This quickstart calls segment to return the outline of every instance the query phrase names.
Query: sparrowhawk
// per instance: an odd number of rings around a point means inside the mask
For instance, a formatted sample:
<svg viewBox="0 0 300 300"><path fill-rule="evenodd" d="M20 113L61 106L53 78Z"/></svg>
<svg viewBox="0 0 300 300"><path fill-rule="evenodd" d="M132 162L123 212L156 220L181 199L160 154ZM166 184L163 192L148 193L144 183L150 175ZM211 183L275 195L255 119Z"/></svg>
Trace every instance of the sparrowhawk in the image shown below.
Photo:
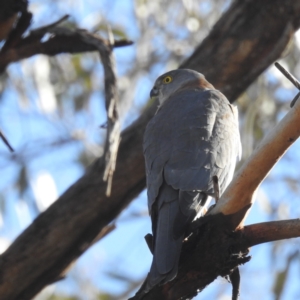
<svg viewBox="0 0 300 300"><path fill-rule="evenodd" d="M173 279L177 275L178 264L182 243L187 227L201 211L208 197L215 195L212 177L217 175L221 195L232 179L237 159L241 152L237 113L236 109L221 92L217 90L207 81L203 75L195 71L186 69L178 69L166 73L158 77L150 93L151 97L158 97L159 107L155 115L148 124L144 137L144 153L146 165L148 204L152 222L153 242L151 247L153 251L153 259L150 271L144 285L144 292L147 292L156 285L165 283Z"/></svg>

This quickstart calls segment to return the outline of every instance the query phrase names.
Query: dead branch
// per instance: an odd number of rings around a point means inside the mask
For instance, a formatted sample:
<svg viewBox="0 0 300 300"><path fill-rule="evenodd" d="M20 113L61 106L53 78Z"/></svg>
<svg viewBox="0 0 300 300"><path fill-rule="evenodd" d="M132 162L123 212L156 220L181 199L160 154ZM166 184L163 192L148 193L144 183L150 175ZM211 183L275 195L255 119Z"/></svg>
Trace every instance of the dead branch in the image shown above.
<svg viewBox="0 0 300 300"><path fill-rule="evenodd" d="M8 45L6 45L0 54L0 73L4 71L9 64L37 54L43 54L51 56L63 53L78 53L94 51L98 51L96 44L102 41L102 44L108 46L110 42L104 40L97 36L93 35L93 37L97 42L90 42L92 38L92 35L86 31L81 29L72 29L59 26L68 16L65 16L52 24L39 28L30 32L30 34L26 37L21 38L20 33L23 33L27 29L29 24L27 20L17 27L18 28L18 34L10 33L13 35L12 42L7 41ZM113 47L119 47L131 45L132 41L122 40L115 41ZM42 41L47 34L51 36L46 41Z"/></svg>
<svg viewBox="0 0 300 300"><path fill-rule="evenodd" d="M113 174L115 170L116 161L120 139L120 126L118 108L118 96L116 83L117 79L116 78L115 71L114 60L112 52L114 44L113 36L109 42L110 43L104 43L103 40L96 36L89 33L85 32L82 38L87 44L92 44L98 49L102 63L104 67L105 85L105 93L107 117L107 133L104 153L105 163L105 168L103 177L104 181L107 181L107 186L106 195L110 197Z"/></svg>
<svg viewBox="0 0 300 300"><path fill-rule="evenodd" d="M300 84L298 80L291 74L286 70L285 70L283 66L282 66L277 62L276 61L275 65L291 82L296 88L300 91ZM299 91L298 93L294 98L290 104L290 107L293 107L295 103L298 99L300 95L300 93Z"/></svg>

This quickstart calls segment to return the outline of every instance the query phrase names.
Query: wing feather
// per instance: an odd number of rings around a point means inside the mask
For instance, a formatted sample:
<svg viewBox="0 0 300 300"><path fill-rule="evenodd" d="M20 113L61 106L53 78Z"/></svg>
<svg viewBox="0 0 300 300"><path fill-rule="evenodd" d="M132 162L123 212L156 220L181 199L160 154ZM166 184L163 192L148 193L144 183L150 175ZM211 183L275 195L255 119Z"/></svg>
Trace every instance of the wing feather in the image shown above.
<svg viewBox="0 0 300 300"><path fill-rule="evenodd" d="M149 203L150 210L158 195L160 186L164 180L175 189L189 191L196 190L213 193L212 176L217 174L222 190L227 185L226 173L231 173L231 164L234 168L239 146L239 137L237 121L227 99L219 92L215 90L184 90L179 93L175 93L160 107L157 113L149 123L146 130L144 144L144 152L146 160L147 180Z"/></svg>

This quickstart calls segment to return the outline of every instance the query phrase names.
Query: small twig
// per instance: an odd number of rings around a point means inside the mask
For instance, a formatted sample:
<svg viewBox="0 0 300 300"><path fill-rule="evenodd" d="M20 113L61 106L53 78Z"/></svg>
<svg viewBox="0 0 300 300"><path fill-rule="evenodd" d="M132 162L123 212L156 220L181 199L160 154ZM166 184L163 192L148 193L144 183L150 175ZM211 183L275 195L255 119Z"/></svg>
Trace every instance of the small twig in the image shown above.
<svg viewBox="0 0 300 300"><path fill-rule="evenodd" d="M14 150L11 145L10 145L8 141L2 132L1 130L0 132L0 137L4 143L9 149L11 152L14 152Z"/></svg>
<svg viewBox="0 0 300 300"><path fill-rule="evenodd" d="M295 103L298 99L300 95L300 82L289 72L283 67L280 63L276 62L275 65L282 73L299 91L299 92L294 98L290 104L290 107L293 107Z"/></svg>
<svg viewBox="0 0 300 300"><path fill-rule="evenodd" d="M293 99L290 104L291 109L293 106L294 106L300 95L300 91Z"/></svg>
<svg viewBox="0 0 300 300"><path fill-rule="evenodd" d="M290 80L297 89L300 90L300 84L298 80L289 72L283 67L280 63L276 62L275 65L286 77L286 78Z"/></svg>

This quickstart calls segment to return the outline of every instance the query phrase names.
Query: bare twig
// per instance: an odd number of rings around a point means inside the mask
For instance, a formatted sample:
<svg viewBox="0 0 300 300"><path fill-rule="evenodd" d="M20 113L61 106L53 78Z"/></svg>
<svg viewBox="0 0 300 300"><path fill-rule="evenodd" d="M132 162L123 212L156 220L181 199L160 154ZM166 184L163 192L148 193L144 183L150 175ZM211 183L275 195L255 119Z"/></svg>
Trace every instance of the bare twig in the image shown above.
<svg viewBox="0 0 300 300"><path fill-rule="evenodd" d="M291 108L294 106L300 95L300 91L294 98L291 102L290 105Z"/></svg>
<svg viewBox="0 0 300 300"><path fill-rule="evenodd" d="M300 91L300 86L300 82L289 72L283 67L280 63L276 62L275 65L286 77L286 78L290 80L293 85ZM300 92L294 97L294 98L291 102L290 107L293 107L295 103L298 99L300 95Z"/></svg>
<svg viewBox="0 0 300 300"><path fill-rule="evenodd" d="M2 132L1 130L0 132L0 137L4 143L9 149L11 152L14 152L14 150L6 138Z"/></svg>
<svg viewBox="0 0 300 300"><path fill-rule="evenodd" d="M298 80L289 72L279 63L277 62L275 62L275 66L283 73L281 74L284 74L288 80L290 80L293 85L299 90L300 90L300 84Z"/></svg>

